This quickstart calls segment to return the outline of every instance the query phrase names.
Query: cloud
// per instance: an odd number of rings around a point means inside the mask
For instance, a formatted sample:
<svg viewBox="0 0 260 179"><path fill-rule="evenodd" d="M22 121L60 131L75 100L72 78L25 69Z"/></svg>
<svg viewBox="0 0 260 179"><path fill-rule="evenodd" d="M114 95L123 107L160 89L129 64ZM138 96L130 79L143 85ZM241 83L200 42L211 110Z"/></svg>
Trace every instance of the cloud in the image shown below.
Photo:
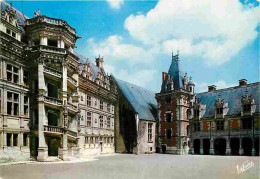
<svg viewBox="0 0 260 179"><path fill-rule="evenodd" d="M259 7L245 6L237 0L196 0L185 0L181 1L177 0L160 0L154 9L152 9L145 15L140 14L134 15L130 15L125 21L124 27L128 30L130 35L144 44L152 46L156 45L162 47L164 54L179 49L181 53L185 55L201 57L209 65L220 65L228 61L243 48L257 37L258 33L256 29L259 22L257 13L260 13Z"/></svg>
<svg viewBox="0 0 260 179"><path fill-rule="evenodd" d="M125 4L124 3L124 0L106 0L111 8L116 9L120 9L121 5Z"/></svg>
<svg viewBox="0 0 260 179"><path fill-rule="evenodd" d="M230 87L237 86L237 84L228 84L224 81L223 80L219 80L219 81L213 83L201 82L194 82L195 84L195 91L198 92L204 92L208 91L208 86L213 85L217 86L217 89L222 89Z"/></svg>

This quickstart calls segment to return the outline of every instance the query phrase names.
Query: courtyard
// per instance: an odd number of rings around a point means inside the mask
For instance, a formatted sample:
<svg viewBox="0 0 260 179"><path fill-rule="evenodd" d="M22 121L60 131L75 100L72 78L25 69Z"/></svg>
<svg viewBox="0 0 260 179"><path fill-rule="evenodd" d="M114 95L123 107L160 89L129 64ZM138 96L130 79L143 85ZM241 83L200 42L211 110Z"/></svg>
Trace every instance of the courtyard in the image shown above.
<svg viewBox="0 0 260 179"><path fill-rule="evenodd" d="M243 178L259 178L259 157L235 156L223 156L189 155L181 156L162 154L143 155L121 154L117 154L110 156L102 156L96 157L96 160L86 162L68 163L53 163L49 162L28 164L0 166L0 175L1 179L14 178L28 178L26 179L35 178L39 179L46 178L65 179L74 178L113 179L111 178L126 179L130 178L137 179L158 179L162 178L166 179L181 178L225 178L229 179L236 178L236 179ZM237 166L241 167L243 163L247 162L253 164L253 165L243 172L238 173Z"/></svg>

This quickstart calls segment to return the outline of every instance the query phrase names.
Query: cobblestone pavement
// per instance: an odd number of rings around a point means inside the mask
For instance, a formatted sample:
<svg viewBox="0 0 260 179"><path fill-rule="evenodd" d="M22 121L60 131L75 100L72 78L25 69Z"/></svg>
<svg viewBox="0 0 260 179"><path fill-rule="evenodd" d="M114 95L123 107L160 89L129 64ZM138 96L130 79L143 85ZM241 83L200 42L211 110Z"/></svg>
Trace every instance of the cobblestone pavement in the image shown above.
<svg viewBox="0 0 260 179"><path fill-rule="evenodd" d="M64 179L71 178L115 179L152 179L195 178L205 178L209 179L216 178L225 178L229 179L236 178L236 179L243 178L259 178L260 174L260 157L230 156L208 156L190 155L182 156L157 154L147 155L117 154L119 155L115 155L102 157L97 157L98 160L94 160L86 162L72 163L37 163L17 165L3 166L0 167L0 179L13 178L29 178L38 179L45 178L56 179L60 178ZM238 174L237 166L241 169L242 164L248 161L250 165L247 170Z"/></svg>

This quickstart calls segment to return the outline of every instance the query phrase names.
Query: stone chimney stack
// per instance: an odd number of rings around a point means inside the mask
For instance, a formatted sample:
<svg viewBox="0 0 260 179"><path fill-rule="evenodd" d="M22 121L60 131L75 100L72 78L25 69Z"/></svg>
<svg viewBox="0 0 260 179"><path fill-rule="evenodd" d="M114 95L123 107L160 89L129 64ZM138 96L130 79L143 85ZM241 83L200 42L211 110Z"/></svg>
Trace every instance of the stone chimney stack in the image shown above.
<svg viewBox="0 0 260 179"><path fill-rule="evenodd" d="M162 72L162 84L164 82L166 78L166 74L168 74L166 72Z"/></svg>
<svg viewBox="0 0 260 179"><path fill-rule="evenodd" d="M103 61L104 63L103 57L100 57L100 54L98 58L96 58L96 66L100 68L103 68Z"/></svg>
<svg viewBox="0 0 260 179"><path fill-rule="evenodd" d="M208 86L208 92L215 91L216 91L216 86L214 85L210 85L212 86Z"/></svg>
<svg viewBox="0 0 260 179"><path fill-rule="evenodd" d="M239 86L242 86L247 85L247 80L246 79L242 79L240 80L239 81Z"/></svg>

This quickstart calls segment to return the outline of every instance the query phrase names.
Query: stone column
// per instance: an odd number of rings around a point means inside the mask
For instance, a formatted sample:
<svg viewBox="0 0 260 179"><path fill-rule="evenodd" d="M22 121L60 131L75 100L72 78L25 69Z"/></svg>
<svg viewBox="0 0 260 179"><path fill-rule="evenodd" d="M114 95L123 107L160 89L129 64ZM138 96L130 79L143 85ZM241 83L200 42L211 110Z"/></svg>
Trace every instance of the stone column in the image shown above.
<svg viewBox="0 0 260 179"><path fill-rule="evenodd" d="M203 147L203 139L200 139L200 154L203 155L204 154Z"/></svg>
<svg viewBox="0 0 260 179"><path fill-rule="evenodd" d="M191 137L190 142L189 154L194 154L193 140Z"/></svg>
<svg viewBox="0 0 260 179"><path fill-rule="evenodd" d="M230 139L226 139L226 155L230 155L231 154L230 143Z"/></svg>
<svg viewBox="0 0 260 179"><path fill-rule="evenodd" d="M240 145L239 150L239 155L243 155L244 153L244 151L242 147L242 142L243 140L242 139L244 138L240 137L239 140Z"/></svg>
<svg viewBox="0 0 260 179"><path fill-rule="evenodd" d="M62 147L63 148L59 149L59 158L63 160L69 160L68 157L68 153L67 140L68 142L67 135L68 118L67 101L67 68L66 63L65 61L62 65L63 72L62 81L62 91L61 96L62 94L63 108L62 116L63 118L63 130L62 143Z"/></svg>
<svg viewBox="0 0 260 179"><path fill-rule="evenodd" d="M43 63L44 62L40 61L38 63L38 89L39 93L38 98L38 120L39 118L38 125L38 138L39 142L38 149L38 153L37 160L40 161L44 161L47 159L48 155L48 148L46 144L44 132L44 127L46 118L44 100L45 88L45 84L43 68Z"/></svg>
<svg viewBox="0 0 260 179"><path fill-rule="evenodd" d="M6 67L6 63L4 59L2 62L2 78L5 80L7 80Z"/></svg>
<svg viewBox="0 0 260 179"><path fill-rule="evenodd" d="M210 140L210 155L214 155L214 139L212 137Z"/></svg>
<svg viewBox="0 0 260 179"><path fill-rule="evenodd" d="M23 134L25 133L21 132L20 131L18 138L19 138L18 142L18 146L23 147L23 142L24 144L23 139Z"/></svg>

